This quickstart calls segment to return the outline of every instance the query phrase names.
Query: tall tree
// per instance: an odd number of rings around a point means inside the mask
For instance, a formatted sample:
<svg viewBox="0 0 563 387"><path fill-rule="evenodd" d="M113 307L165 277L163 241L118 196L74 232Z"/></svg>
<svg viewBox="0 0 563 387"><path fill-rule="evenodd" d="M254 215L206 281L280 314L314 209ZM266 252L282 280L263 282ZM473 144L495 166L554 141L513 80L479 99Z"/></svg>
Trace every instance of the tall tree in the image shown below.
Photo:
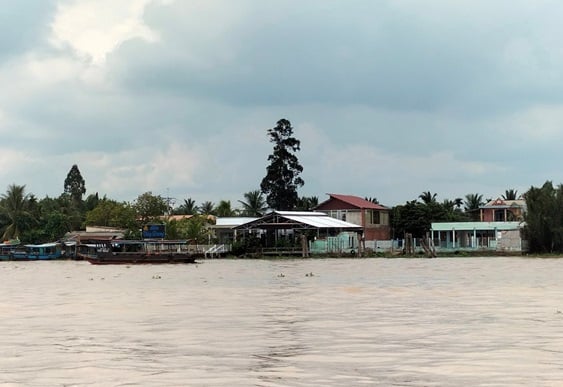
<svg viewBox="0 0 563 387"><path fill-rule="evenodd" d="M267 157L270 163L267 167L267 172L261 183L261 190L266 196L266 200L270 208L280 210L293 210L296 206L299 198L297 190L304 185L303 179L299 176L303 170L295 153L300 150L300 141L293 136L293 128L289 120L285 119L280 119L274 128L268 129L268 134L270 138L270 142L274 144L273 153Z"/></svg>
<svg viewBox="0 0 563 387"><path fill-rule="evenodd" d="M0 212L9 219L9 223L4 230L2 238L5 240L15 238L19 238L22 232L27 228L29 228L32 218L29 211L29 196L25 192L25 185L17 185L13 184L8 187L7 192L0 197Z"/></svg>
<svg viewBox="0 0 563 387"><path fill-rule="evenodd" d="M68 173L66 178L64 182L64 192L70 195L74 202L78 204L82 202L82 196L86 193L85 182L83 178L77 165L74 164Z"/></svg>
<svg viewBox="0 0 563 387"><path fill-rule="evenodd" d="M241 213L242 215L246 216L255 217L259 217L263 216L267 209L267 204L261 191L259 190L253 190L255 191L250 191L243 194L245 200L243 201L239 200L243 207Z"/></svg>

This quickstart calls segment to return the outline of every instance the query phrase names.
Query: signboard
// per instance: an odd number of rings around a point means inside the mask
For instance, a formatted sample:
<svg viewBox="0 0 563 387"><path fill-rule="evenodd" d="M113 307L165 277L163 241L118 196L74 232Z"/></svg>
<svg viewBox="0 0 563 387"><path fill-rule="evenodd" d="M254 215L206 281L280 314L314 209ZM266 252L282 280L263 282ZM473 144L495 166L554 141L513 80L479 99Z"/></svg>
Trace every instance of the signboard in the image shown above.
<svg viewBox="0 0 563 387"><path fill-rule="evenodd" d="M165 225L161 224L148 224L150 225L145 225L142 230L142 238L145 239L164 239L165 237Z"/></svg>

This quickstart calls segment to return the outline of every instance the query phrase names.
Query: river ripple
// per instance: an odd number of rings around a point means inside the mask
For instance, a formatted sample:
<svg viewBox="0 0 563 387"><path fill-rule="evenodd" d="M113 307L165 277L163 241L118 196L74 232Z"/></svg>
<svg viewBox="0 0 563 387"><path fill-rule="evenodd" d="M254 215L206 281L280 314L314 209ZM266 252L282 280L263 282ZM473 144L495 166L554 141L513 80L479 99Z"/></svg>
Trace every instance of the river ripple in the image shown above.
<svg viewBox="0 0 563 387"><path fill-rule="evenodd" d="M94 266L84 262L0 262L0 319L0 386L408 386L563 386L563 260L514 258L441 258L425 259L209 260L197 265Z"/></svg>

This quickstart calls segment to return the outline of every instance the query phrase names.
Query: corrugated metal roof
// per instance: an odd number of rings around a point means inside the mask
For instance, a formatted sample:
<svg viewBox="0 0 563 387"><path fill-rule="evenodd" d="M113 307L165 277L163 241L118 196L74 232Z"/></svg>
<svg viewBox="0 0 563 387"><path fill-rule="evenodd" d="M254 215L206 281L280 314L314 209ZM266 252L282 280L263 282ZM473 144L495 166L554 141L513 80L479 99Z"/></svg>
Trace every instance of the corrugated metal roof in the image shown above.
<svg viewBox="0 0 563 387"><path fill-rule="evenodd" d="M344 228L349 229L353 228L362 229L361 226L336 219L324 214L318 213L321 215L284 215L285 218L301 223L309 225L314 227L321 228Z"/></svg>
<svg viewBox="0 0 563 387"><path fill-rule="evenodd" d="M220 227L232 227L251 222L259 218L255 217L217 217L215 226Z"/></svg>
<svg viewBox="0 0 563 387"><path fill-rule="evenodd" d="M275 211L268 214L263 217L236 227L237 228L242 228L245 226L255 225L255 228L268 227L268 228L278 226L281 230L285 227L292 228L291 225L286 222L282 223L278 221L274 223L269 223L266 221L274 219L276 215L288 221L316 228L328 228L354 230L362 231L362 227L358 225L333 218L322 212L310 212L288 211Z"/></svg>

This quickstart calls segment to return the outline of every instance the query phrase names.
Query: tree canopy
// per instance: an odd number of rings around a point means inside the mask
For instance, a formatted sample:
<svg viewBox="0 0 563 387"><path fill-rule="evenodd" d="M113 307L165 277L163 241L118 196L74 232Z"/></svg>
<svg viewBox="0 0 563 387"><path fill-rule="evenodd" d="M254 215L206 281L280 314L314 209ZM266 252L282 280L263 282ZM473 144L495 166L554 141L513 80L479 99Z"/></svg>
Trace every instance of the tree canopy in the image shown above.
<svg viewBox="0 0 563 387"><path fill-rule="evenodd" d="M68 173L66 178L64 182L64 192L70 195L74 202L79 203L82 201L82 196L86 193L85 182L83 178L77 165L74 164Z"/></svg>
<svg viewBox="0 0 563 387"><path fill-rule="evenodd" d="M529 251L536 253L546 253L563 252L563 184L554 189L552 182L548 181L540 188L532 187L526 192L526 199L527 211L525 215L526 224L525 229L529 243Z"/></svg>
<svg viewBox="0 0 563 387"><path fill-rule="evenodd" d="M293 136L293 128L289 120L285 119L280 119L275 127L267 130L270 140L273 145L273 153L268 156L268 160L270 163L267 167L267 172L260 185L262 193L266 194L266 200L270 208L278 210L292 210L297 206L299 198L297 190L304 185L304 181L299 175L302 173L303 169L295 153L300 150L300 141Z"/></svg>

